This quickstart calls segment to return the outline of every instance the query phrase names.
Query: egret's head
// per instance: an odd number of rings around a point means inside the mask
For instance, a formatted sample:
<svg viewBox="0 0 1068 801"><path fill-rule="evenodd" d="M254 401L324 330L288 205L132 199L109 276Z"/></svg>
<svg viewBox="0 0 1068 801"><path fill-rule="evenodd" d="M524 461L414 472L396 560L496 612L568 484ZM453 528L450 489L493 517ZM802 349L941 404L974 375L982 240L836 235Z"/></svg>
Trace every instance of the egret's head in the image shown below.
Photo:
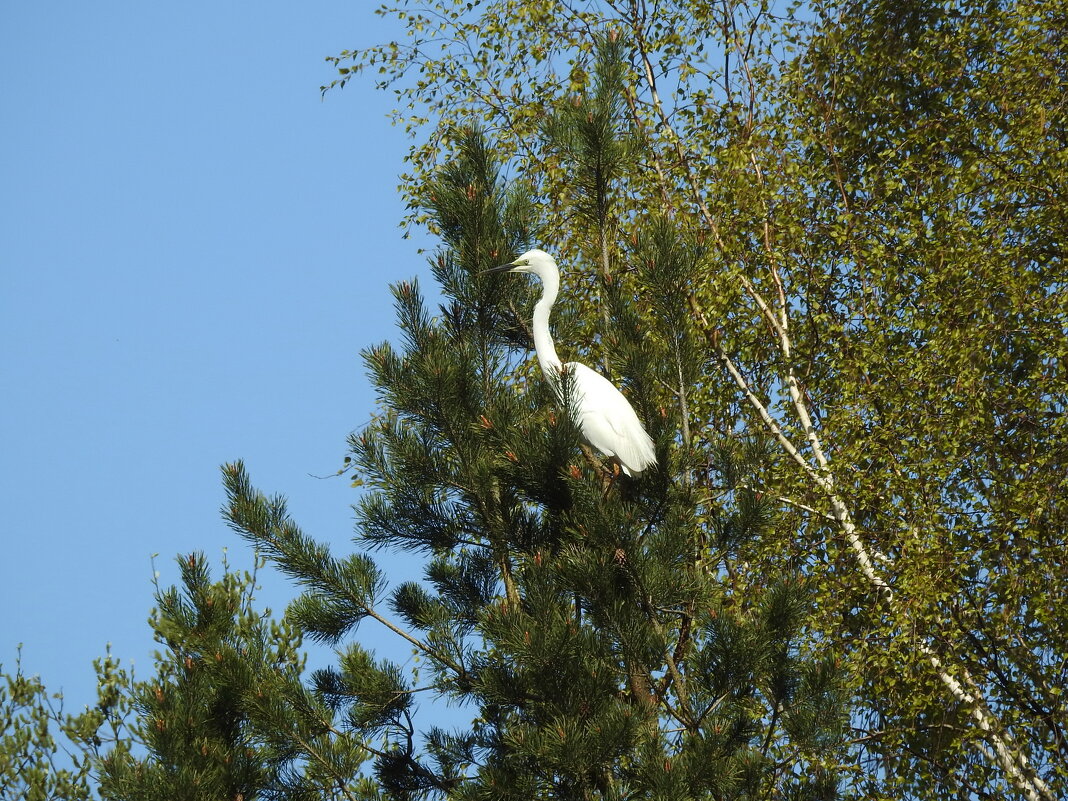
<svg viewBox="0 0 1068 801"><path fill-rule="evenodd" d="M512 262L482 271L486 273L503 272L527 273L537 275L545 283L559 279L559 271L556 263L552 256L540 249L533 249L523 254Z"/></svg>

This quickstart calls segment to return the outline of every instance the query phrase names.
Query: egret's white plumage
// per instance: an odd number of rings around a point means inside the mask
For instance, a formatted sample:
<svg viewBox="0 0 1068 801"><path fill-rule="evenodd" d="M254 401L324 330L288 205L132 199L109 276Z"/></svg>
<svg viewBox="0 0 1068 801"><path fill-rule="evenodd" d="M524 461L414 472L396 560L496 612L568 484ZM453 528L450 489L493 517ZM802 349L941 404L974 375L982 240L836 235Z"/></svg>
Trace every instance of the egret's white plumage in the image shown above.
<svg viewBox="0 0 1068 801"><path fill-rule="evenodd" d="M486 272L504 271L537 275L542 281L543 293L535 308L533 318L533 334L536 353L543 373L556 393L568 406L583 437L597 450L609 457L615 457L628 475L636 475L657 462L653 443L627 399L610 381L590 368L578 362L562 363L557 355L548 324L549 314L559 292L559 270L553 257L541 250L535 249L523 254L514 261Z"/></svg>

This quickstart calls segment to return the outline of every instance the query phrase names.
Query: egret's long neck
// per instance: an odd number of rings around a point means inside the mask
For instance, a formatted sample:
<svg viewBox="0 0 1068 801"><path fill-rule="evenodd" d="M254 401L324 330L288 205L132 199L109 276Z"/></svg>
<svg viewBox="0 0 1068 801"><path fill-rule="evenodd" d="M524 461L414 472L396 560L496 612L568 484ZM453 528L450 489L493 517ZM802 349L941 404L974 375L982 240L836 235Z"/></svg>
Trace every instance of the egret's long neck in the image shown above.
<svg viewBox="0 0 1068 801"><path fill-rule="evenodd" d="M533 336L536 353L543 373L550 379L555 379L559 374L561 362L558 356L550 333L548 324L550 311L558 294L559 286L559 277L551 274L543 279L543 293L534 310L533 319Z"/></svg>

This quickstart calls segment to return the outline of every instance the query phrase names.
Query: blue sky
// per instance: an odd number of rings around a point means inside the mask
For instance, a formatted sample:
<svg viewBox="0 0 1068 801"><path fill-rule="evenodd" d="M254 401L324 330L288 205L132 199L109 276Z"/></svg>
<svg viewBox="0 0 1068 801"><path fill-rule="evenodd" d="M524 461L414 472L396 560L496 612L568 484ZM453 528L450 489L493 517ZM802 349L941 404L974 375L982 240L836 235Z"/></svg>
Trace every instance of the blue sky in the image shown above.
<svg viewBox="0 0 1068 801"><path fill-rule="evenodd" d="M3 525L0 565L0 662L12 669L18 643L23 643L23 667L66 693L70 709L95 700L91 662L110 642L114 653L147 679L154 647L146 621L152 602L152 553L164 583L177 581L174 555L200 549L217 564L225 547L237 565L249 565L248 548L221 522L219 464L242 457L259 488L288 495L292 512L309 534L349 550L355 492L344 479L318 479L341 466L347 433L365 423L375 403L358 354L361 348L394 334L389 282L428 272L418 249L434 242L401 238L403 204L395 189L407 141L385 118L392 99L361 79L320 99L319 87L334 76L324 57L397 35L362 2L122 3L102 2L7 2L0 5L0 132L0 299ZM278 610L294 594L278 575L265 573L263 597ZM395 557L385 561L399 575L413 566Z"/></svg>

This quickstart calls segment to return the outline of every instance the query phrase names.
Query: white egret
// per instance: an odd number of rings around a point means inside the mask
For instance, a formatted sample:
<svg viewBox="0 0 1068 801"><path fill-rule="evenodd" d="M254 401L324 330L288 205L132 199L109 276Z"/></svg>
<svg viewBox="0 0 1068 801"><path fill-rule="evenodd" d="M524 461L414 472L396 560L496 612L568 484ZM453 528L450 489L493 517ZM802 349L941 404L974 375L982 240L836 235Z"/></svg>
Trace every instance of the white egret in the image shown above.
<svg viewBox="0 0 1068 801"><path fill-rule="evenodd" d="M544 376L562 402L567 403L582 436L595 448L606 456L616 458L626 475L636 475L657 462L653 443L627 399L609 380L590 368L578 362L562 363L557 354L548 326L550 311L558 295L560 280L558 267L552 256L539 249L532 249L510 263L483 271L525 273L537 275L543 283L543 293L535 307L533 317L533 335L536 354ZM562 379L566 376L569 399L565 397Z"/></svg>

